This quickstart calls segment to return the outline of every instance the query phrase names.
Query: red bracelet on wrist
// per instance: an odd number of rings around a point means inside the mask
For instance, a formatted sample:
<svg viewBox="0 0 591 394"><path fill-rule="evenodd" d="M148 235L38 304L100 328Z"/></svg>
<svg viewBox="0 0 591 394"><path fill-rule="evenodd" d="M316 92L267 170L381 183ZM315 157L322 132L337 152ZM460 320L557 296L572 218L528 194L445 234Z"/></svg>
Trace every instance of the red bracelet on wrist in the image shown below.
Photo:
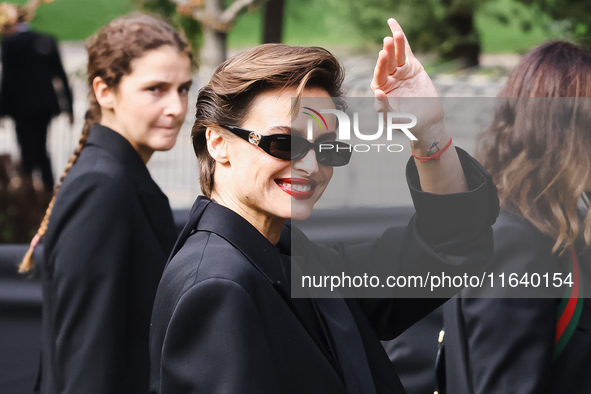
<svg viewBox="0 0 591 394"><path fill-rule="evenodd" d="M434 154L429 156L423 157L417 156L414 152L410 151L412 152L412 156L417 159L422 163L429 162L427 161L434 160L440 160L440 155L448 149L452 142L452 138L450 136L450 140L448 142L441 150Z"/></svg>

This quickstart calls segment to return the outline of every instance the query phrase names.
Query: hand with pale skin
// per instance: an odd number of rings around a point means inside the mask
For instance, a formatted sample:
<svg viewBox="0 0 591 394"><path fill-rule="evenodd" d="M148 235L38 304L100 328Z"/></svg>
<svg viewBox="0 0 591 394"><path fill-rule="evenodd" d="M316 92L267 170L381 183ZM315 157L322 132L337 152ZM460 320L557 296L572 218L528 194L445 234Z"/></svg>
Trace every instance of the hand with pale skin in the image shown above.
<svg viewBox="0 0 591 394"><path fill-rule="evenodd" d="M383 48L379 53L371 86L381 111L386 112L400 112L411 113L417 117L417 125L410 131L417 137L418 141L411 141L411 149L417 156L424 157L432 155L442 149L450 139L443 122L443 109L438 99L438 95L432 82L422 65L414 55L400 26L395 19L389 18L388 24L392 32L392 37L385 37L383 41ZM457 193L467 191L467 186L463 171L453 144L442 153L439 160L431 160L424 162L415 159L423 191L439 194ZM404 98L425 98L413 100Z"/></svg>

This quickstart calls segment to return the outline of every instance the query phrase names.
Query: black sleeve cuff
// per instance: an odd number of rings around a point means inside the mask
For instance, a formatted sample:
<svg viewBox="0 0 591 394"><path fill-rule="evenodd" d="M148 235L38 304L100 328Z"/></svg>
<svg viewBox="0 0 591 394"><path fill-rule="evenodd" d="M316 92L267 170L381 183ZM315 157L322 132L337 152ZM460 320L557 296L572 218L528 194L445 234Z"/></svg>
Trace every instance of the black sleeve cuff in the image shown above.
<svg viewBox="0 0 591 394"><path fill-rule="evenodd" d="M422 191L416 166L412 156L407 164L406 172L407 180L416 211L416 223L419 231L427 241L436 244L446 242L449 238L461 234L480 233L494 223L499 212L499 201L496 188L491 176L480 163L463 150L456 147L457 152L468 184L469 191L463 193L445 194L435 194Z"/></svg>

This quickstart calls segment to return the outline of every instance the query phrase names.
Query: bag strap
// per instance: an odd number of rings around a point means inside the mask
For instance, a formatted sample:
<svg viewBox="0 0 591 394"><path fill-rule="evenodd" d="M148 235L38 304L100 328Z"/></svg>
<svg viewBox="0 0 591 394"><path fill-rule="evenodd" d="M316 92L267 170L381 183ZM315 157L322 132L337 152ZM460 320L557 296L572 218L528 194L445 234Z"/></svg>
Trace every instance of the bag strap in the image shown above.
<svg viewBox="0 0 591 394"><path fill-rule="evenodd" d="M579 263L574 246L570 246L569 252L565 254L569 264L572 275L573 283L572 287L566 291L564 296L559 305L557 314L556 333L554 344L554 352L553 359L558 358L570 340L579 322L581 315L584 300L583 293L583 285L579 277Z"/></svg>

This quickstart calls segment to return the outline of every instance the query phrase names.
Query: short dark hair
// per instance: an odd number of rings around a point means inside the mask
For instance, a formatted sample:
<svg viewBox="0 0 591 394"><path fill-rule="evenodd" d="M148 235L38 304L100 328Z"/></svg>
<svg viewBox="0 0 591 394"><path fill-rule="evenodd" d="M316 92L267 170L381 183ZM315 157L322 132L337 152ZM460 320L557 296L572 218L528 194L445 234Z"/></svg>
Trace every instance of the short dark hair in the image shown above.
<svg viewBox="0 0 591 394"><path fill-rule="evenodd" d="M265 44L242 52L222 63L216 70L210 81L199 93L196 107L195 122L192 129L192 141L199 163L199 179L203 195L210 197L214 183L215 162L208 152L205 134L207 127L222 125L242 125L255 96L266 90L297 87L296 97L300 97L304 88L315 87L325 89L334 100L337 108L343 107L341 86L344 78L344 71L338 60L327 50L317 47L295 47L282 44Z"/></svg>

